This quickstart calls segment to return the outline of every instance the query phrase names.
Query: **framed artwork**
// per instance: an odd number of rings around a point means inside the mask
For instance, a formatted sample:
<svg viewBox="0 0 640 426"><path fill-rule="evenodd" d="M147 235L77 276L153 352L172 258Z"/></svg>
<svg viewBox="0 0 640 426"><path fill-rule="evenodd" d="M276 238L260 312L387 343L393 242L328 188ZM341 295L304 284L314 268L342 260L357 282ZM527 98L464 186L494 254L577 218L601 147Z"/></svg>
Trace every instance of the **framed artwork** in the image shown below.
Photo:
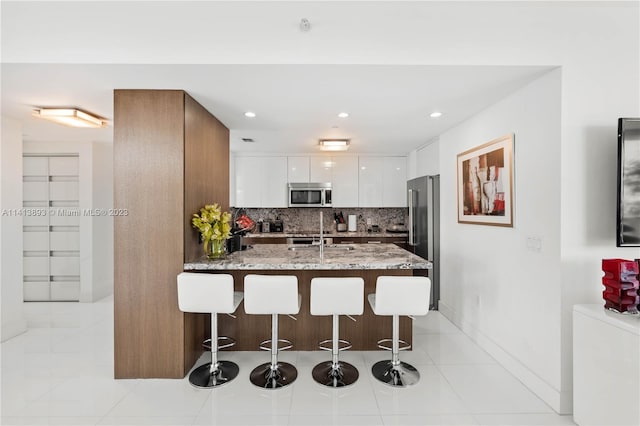
<svg viewBox="0 0 640 426"><path fill-rule="evenodd" d="M617 247L640 247L640 118L619 118L618 123L618 165L617 188Z"/></svg>
<svg viewBox="0 0 640 426"><path fill-rule="evenodd" d="M464 223L509 227L513 227L513 154L514 134L509 134L464 152L457 155L457 181L458 223Z"/></svg>

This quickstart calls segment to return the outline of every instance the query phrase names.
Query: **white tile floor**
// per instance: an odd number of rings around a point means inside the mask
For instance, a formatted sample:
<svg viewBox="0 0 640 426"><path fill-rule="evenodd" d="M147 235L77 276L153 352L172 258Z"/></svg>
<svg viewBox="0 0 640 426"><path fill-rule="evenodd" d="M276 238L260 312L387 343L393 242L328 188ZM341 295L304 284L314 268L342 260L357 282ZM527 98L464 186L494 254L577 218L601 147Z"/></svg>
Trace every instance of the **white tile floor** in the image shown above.
<svg viewBox="0 0 640 426"><path fill-rule="evenodd" d="M1 425L18 425L573 425L571 416L559 416L437 311L414 321L414 351L401 353L401 358L413 364L421 373L420 382L412 388L394 389L377 382L370 374L371 364L388 356L385 352L344 352L342 358L358 367L361 377L352 387L337 390L326 389L311 379L311 367L328 356L323 352L283 352L281 358L298 366L298 380L290 387L274 391L261 390L250 383L248 377L252 368L269 359L265 352L226 352L222 358L232 359L241 366L239 377L228 385L214 390L195 389L185 380L113 380L113 298L108 298L93 304L63 303L29 303L25 307L29 331L1 344Z"/></svg>

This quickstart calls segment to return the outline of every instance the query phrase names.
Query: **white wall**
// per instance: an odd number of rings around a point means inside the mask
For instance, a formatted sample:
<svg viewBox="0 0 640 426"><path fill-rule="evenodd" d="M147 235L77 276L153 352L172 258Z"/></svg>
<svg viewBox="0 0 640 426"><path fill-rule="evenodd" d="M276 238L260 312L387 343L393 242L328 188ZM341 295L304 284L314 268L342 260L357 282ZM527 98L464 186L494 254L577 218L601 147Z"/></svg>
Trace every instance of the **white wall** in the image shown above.
<svg viewBox="0 0 640 426"><path fill-rule="evenodd" d="M2 117L1 124L0 165L0 197L2 214L0 218L0 270L1 322L0 341L4 341L26 330L26 323L23 314L23 261L22 216L10 214L10 210L21 211L23 202L22 193L22 127L17 121Z"/></svg>
<svg viewBox="0 0 640 426"><path fill-rule="evenodd" d="M113 293L113 217L82 214L86 209L113 208L113 153L112 144L92 142L45 142L25 141L23 147L24 153L51 154L70 153L79 155L79 207L81 212L80 219L80 302L92 302Z"/></svg>
<svg viewBox="0 0 640 426"><path fill-rule="evenodd" d="M92 301L98 300L113 293L114 255L114 216L108 215L94 217L92 221L92 270L93 274L91 292L85 299ZM92 147L92 207L99 209L113 209L113 144L93 142Z"/></svg>
<svg viewBox="0 0 640 426"><path fill-rule="evenodd" d="M440 310L458 324L502 363L538 394L553 402L558 409L561 390L561 301L560 297L561 279L560 155L561 125L561 71L557 68L451 130L440 136L441 190L441 295ZM515 133L514 165L514 227L508 228L457 223L456 157L459 153L509 133ZM542 239L542 249L538 252L527 248L527 238Z"/></svg>

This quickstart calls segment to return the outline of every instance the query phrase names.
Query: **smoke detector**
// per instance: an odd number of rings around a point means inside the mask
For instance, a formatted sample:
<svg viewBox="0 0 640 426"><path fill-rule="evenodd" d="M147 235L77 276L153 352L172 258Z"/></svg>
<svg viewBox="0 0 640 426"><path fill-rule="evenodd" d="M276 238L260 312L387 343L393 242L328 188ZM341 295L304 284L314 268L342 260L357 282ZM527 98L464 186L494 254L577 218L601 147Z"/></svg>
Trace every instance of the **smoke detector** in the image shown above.
<svg viewBox="0 0 640 426"><path fill-rule="evenodd" d="M302 18L299 25L301 31L306 32L310 30L311 28L311 24L309 20L305 18Z"/></svg>

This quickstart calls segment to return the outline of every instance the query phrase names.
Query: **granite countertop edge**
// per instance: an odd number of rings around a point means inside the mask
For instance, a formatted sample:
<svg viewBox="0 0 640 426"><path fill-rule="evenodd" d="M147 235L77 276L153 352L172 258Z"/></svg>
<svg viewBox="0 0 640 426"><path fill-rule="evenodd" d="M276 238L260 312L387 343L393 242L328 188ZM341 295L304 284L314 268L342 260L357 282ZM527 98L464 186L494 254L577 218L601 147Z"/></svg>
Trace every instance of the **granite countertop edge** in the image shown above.
<svg viewBox="0 0 640 426"><path fill-rule="evenodd" d="M290 251L286 244L258 244L247 250L232 253L220 260L211 260L204 257L184 264L184 271L230 270L365 270L384 269L388 270L427 269L433 268L431 262L393 244L352 244L353 250L346 251L325 249L324 256L320 259L318 250L300 250Z"/></svg>
<svg viewBox="0 0 640 426"><path fill-rule="evenodd" d="M405 232L392 233L390 232L327 232L323 234L323 236L332 238L341 237L349 238L350 237L354 238L369 237L382 237L386 238L395 237L407 237L409 233ZM272 232L266 233L250 233L244 236L247 238L267 238L271 237L290 238L295 238L299 237L303 238L312 237L319 237L319 232L315 233L303 232L296 233Z"/></svg>

